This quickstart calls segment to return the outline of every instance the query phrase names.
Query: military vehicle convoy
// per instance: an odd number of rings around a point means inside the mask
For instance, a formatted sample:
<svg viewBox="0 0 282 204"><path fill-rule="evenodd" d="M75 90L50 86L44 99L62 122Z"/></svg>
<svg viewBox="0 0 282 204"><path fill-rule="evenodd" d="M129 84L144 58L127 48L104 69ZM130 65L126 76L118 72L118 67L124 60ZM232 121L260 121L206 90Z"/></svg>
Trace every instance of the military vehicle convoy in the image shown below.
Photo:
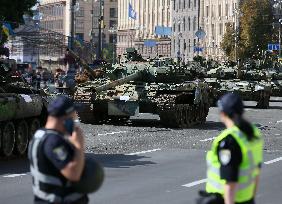
<svg viewBox="0 0 282 204"><path fill-rule="evenodd" d="M47 117L47 108L48 98L39 94L37 91L32 90L30 86L19 77L13 76L13 71L16 65L15 60L1 59L0 62L0 151L2 156L8 157L14 154L20 156L25 155L27 150L28 143L33 134L41 125Z"/></svg>
<svg viewBox="0 0 282 204"><path fill-rule="evenodd" d="M195 80L189 70L182 67L175 66L169 58L163 58L149 62L145 61L136 56L135 50L128 50L127 57L123 64L118 64L105 70L105 76L78 86L74 98L77 104L81 105L79 112L79 117L83 122L94 123L98 123L109 119L116 120L126 120L131 116L137 115L139 113L151 113L159 115L161 123L168 127L178 127L185 128L200 123L205 122L209 109L208 89L207 85L199 80Z"/></svg>

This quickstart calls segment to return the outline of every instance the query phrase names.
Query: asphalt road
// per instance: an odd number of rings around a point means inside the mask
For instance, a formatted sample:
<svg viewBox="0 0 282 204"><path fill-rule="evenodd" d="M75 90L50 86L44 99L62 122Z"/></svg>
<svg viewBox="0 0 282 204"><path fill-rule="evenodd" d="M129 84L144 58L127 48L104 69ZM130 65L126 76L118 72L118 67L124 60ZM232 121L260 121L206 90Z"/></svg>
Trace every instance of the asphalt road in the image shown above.
<svg viewBox="0 0 282 204"><path fill-rule="evenodd" d="M104 204L141 204L170 203L181 204L194 203L198 190L204 189L205 169L205 154L213 139L223 128L218 119L216 108L211 108L207 123L190 129L170 129L162 126L159 122L157 116L143 115L132 119L126 124L115 125L107 124L98 126L82 124L86 137L88 156L94 157L104 165L106 173L106 181L98 193L90 195L91 203ZM282 165L282 99L274 98L269 110L259 110L252 107L254 103L247 103L248 107L246 116L262 130L265 138L265 163L263 167L260 190L257 196L257 204L277 204L281 203L282 178L280 174ZM8 161L0 161L0 203L8 204L13 203L32 203L31 179L29 174L28 163L24 158Z"/></svg>

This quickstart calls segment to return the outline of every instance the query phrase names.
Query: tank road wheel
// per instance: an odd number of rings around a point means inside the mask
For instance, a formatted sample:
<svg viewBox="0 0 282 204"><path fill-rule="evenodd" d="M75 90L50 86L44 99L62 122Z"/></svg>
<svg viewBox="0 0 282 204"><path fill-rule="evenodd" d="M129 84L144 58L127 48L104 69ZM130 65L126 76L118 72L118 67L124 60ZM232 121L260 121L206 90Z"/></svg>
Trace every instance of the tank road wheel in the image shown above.
<svg viewBox="0 0 282 204"><path fill-rule="evenodd" d="M29 135L28 126L26 121L22 120L17 124L16 133L16 141L15 152L20 155L24 155L26 151L28 144L29 139Z"/></svg>
<svg viewBox="0 0 282 204"><path fill-rule="evenodd" d="M258 108L265 109L269 108L269 106L270 94L268 92L264 91L260 91L260 97L258 102L256 106Z"/></svg>
<svg viewBox="0 0 282 204"><path fill-rule="evenodd" d="M188 118L190 116L187 115L188 109L188 105L184 104L186 105L183 105L182 110L182 122L181 127L183 128L187 128L188 126L189 121Z"/></svg>
<svg viewBox="0 0 282 204"><path fill-rule="evenodd" d="M29 136L29 140L31 139L37 130L41 127L40 122L40 120L35 118L35 119L32 120L29 126L29 134L28 132Z"/></svg>
<svg viewBox="0 0 282 204"><path fill-rule="evenodd" d="M11 156L13 152L15 144L15 127L13 123L12 122L8 122L3 125L2 134L2 148L1 150L3 155L7 157Z"/></svg>
<svg viewBox="0 0 282 204"><path fill-rule="evenodd" d="M188 128L192 127L193 123L193 116L192 107L189 105L186 110L186 115L187 123L187 127L190 127Z"/></svg>

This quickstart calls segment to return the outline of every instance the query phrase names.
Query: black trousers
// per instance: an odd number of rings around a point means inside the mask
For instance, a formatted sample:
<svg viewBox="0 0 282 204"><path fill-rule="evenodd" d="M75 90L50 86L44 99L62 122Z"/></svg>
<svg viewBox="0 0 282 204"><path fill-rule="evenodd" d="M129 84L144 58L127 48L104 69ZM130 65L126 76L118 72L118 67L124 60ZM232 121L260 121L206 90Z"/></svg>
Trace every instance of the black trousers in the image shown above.
<svg viewBox="0 0 282 204"><path fill-rule="evenodd" d="M87 195L84 196L78 200L74 202L68 203L70 202L65 203L67 202L59 203L51 203L47 201L41 199L37 197L34 198L34 204L88 204L89 200Z"/></svg>
<svg viewBox="0 0 282 204"><path fill-rule="evenodd" d="M199 198L197 198L196 203L197 204L224 204L224 199L221 194L213 193L208 193L204 191L200 191L199 194ZM255 203L254 199L251 199L251 200L244 202L238 203L234 203L237 204L255 204Z"/></svg>

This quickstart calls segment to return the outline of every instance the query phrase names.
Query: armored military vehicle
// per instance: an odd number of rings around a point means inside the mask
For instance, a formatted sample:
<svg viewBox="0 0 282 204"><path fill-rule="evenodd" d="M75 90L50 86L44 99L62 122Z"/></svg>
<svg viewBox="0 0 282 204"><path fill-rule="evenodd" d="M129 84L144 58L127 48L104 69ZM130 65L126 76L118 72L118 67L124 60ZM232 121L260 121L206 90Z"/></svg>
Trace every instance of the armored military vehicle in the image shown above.
<svg viewBox="0 0 282 204"><path fill-rule="evenodd" d="M270 73L269 74L271 79L271 90L272 88L271 94L272 96L281 97L282 97L282 74L280 70L272 70L268 72Z"/></svg>
<svg viewBox="0 0 282 204"><path fill-rule="evenodd" d="M45 120L47 115L46 107L49 99L41 95L30 87L23 79L17 76L13 76L13 71L15 70L16 64L14 60L2 59L0 61L0 148L1 154L5 157L9 157L14 153L17 155L25 155L29 140L33 134Z"/></svg>
<svg viewBox="0 0 282 204"><path fill-rule="evenodd" d="M126 119L139 113L149 113L158 114L162 123L168 127L180 127L184 128L189 127L195 124L204 122L208 113L209 107L208 92L208 88L206 84L200 81L193 81L192 77L190 72L182 67L176 67L169 58L163 58L149 62L141 60L134 61L136 52L131 52L125 63L114 66L111 70L106 70L107 77L95 80L77 88L74 98L77 103L81 105L79 113L80 119L85 122L97 123L109 119Z"/></svg>
<svg viewBox="0 0 282 204"><path fill-rule="evenodd" d="M213 98L211 104L216 105L216 101L223 95L228 92L235 92L241 96L245 101L257 101L257 108L269 108L269 103L271 92L271 85L269 80L265 72L260 70L243 70L243 74L241 79L237 78L236 73L237 67L228 67L224 65L208 71L208 78L206 78L206 82L210 85L210 94Z"/></svg>

